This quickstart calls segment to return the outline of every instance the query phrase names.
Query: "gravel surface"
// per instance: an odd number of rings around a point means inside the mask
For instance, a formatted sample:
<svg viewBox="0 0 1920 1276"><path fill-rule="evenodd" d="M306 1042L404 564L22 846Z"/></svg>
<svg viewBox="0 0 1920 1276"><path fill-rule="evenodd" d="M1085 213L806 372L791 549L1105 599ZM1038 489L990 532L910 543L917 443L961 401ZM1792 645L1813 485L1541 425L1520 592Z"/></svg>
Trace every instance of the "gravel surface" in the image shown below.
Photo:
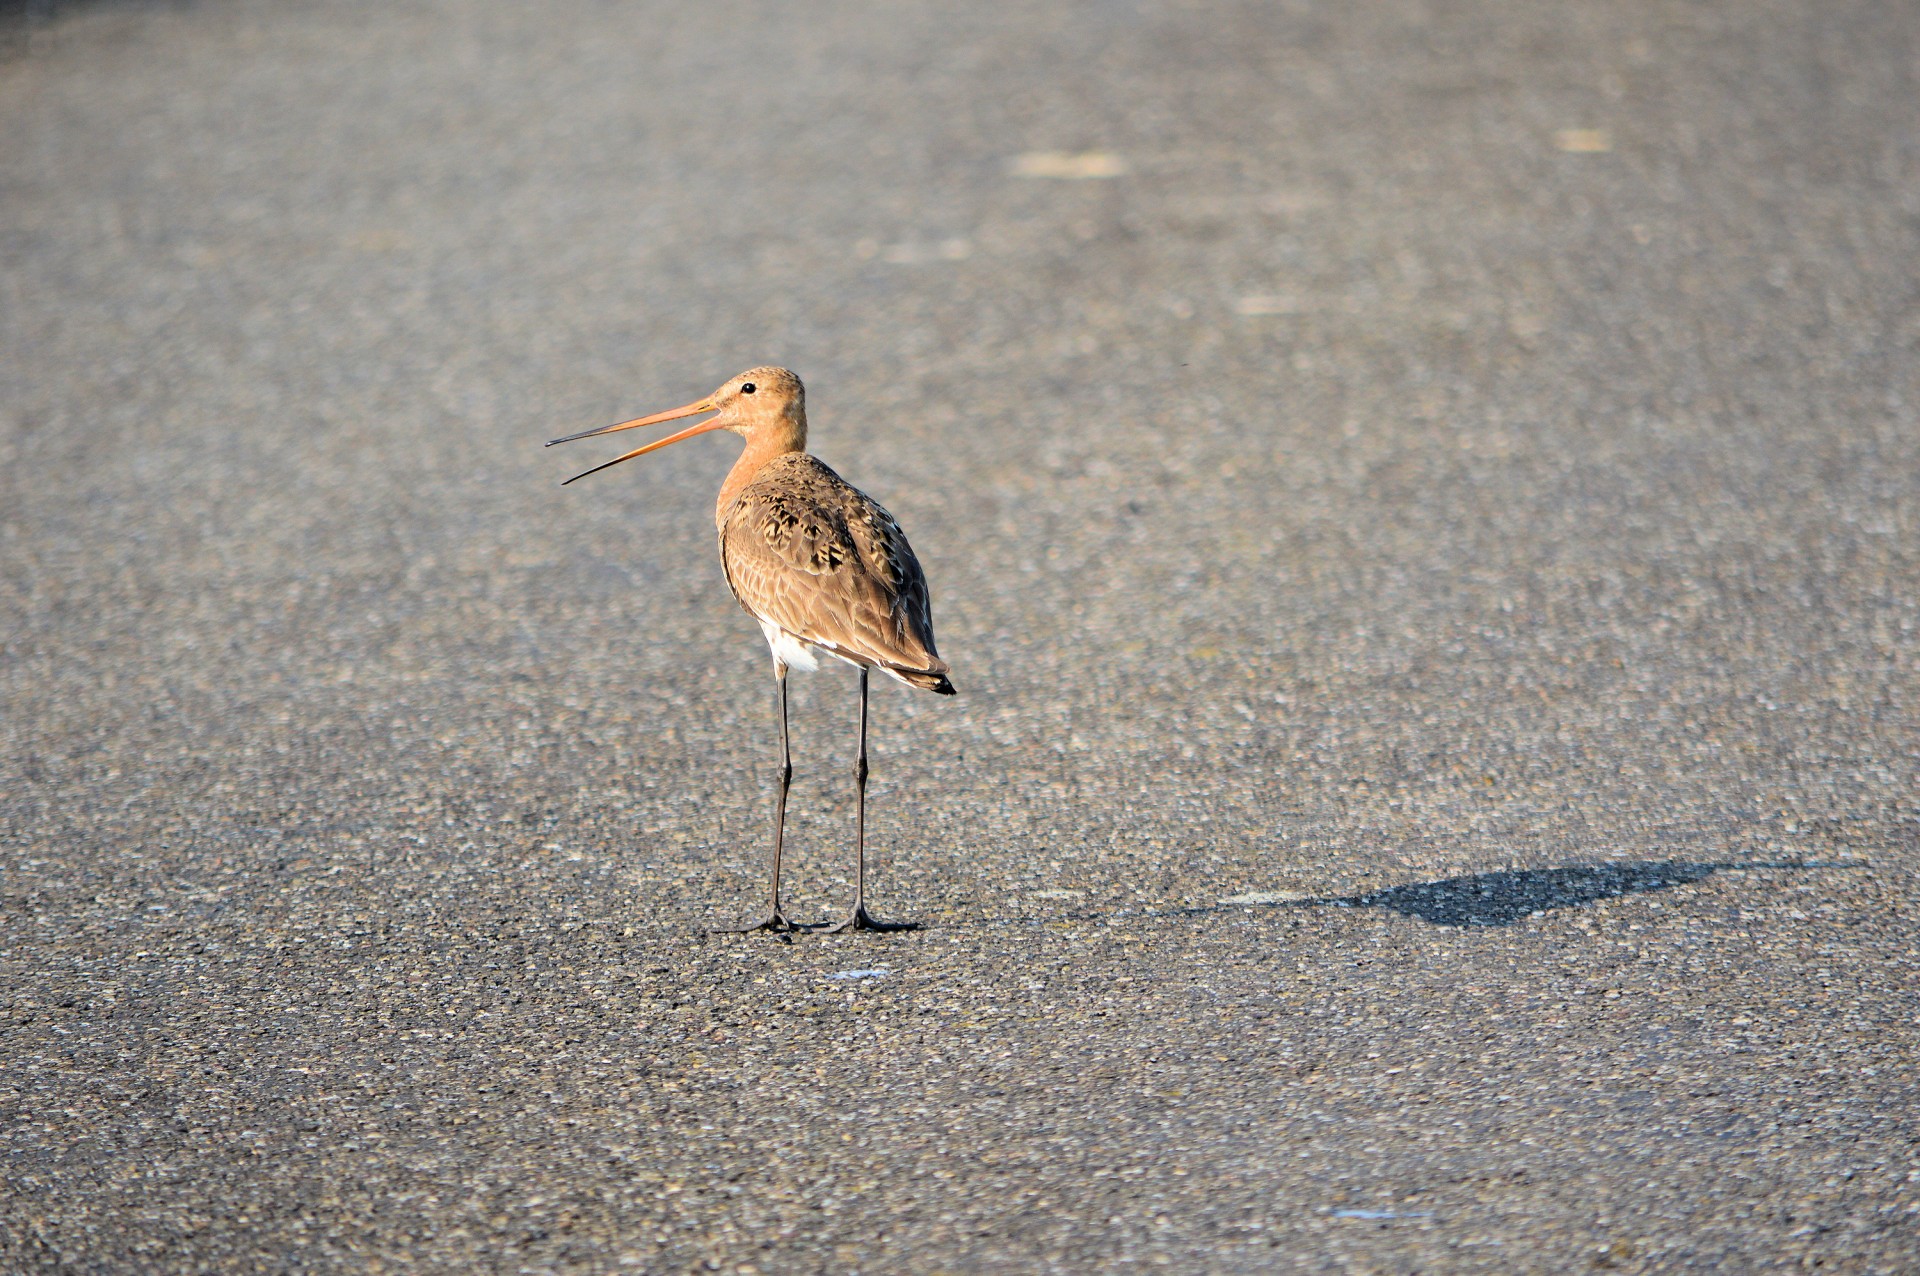
<svg viewBox="0 0 1920 1276"><path fill-rule="evenodd" d="M1540 2L661 5L198 0L12 10L0 70L0 1265L20 1272L1221 1271L1920 1270L1920 797L1920 598L1920 25L1904 4ZM683 402L762 361L807 377L816 452L900 516L929 574L957 701L876 685L873 905L922 929L878 937L708 936L761 901L776 729L765 644L725 593L709 520L731 440L707 437L560 490L557 481L619 449L544 439ZM854 678L843 669L796 679L793 905L825 920L848 894Z"/></svg>

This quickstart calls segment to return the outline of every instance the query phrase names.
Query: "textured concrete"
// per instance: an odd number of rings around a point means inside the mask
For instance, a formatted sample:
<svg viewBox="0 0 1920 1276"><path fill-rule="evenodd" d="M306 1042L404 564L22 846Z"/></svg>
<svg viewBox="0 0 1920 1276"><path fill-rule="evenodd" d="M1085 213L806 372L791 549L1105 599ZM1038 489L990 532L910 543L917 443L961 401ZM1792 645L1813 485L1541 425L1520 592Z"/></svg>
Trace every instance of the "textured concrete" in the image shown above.
<svg viewBox="0 0 1920 1276"><path fill-rule="evenodd" d="M637 5L202 1L15 10L0 59L0 1051L0 1267L12 1271L1217 1270L1221 1271L1920 1270L1916 537L1920 531L1920 31L1905 4L1668 2ZM690 398L764 360L808 377L817 451L900 516L928 569L957 702L879 687L873 805L878 911L925 927L886 938L707 937L760 899L774 736L765 648L723 590L709 518L732 443L717 435L559 489L615 446L542 440ZM824 919L846 898L853 680L842 670L798 683L795 906Z"/></svg>

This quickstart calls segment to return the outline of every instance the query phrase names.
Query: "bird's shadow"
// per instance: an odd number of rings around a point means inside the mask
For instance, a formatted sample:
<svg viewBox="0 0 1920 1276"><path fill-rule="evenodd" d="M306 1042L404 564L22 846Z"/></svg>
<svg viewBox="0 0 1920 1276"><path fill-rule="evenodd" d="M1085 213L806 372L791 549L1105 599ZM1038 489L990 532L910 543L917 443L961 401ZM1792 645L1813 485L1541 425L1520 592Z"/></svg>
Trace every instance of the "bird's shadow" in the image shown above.
<svg viewBox="0 0 1920 1276"><path fill-rule="evenodd" d="M1863 866L1855 864L1803 861L1734 863L1668 860L1578 865L1544 869L1487 872L1392 887L1350 896L1287 900L1289 907L1326 906L1383 908L1438 925L1454 927L1503 926L1558 909L1586 906L1601 900L1662 890L1697 882L1720 872L1750 870L1799 870Z"/></svg>
<svg viewBox="0 0 1920 1276"><path fill-rule="evenodd" d="M1309 896L1290 893L1256 894L1220 900L1216 904L1165 908L1069 911L1064 917L1024 915L957 920L949 918L910 923L903 930L933 931L979 923L1039 925L1064 921L1116 921L1131 916L1174 918L1308 908L1383 908L1436 925L1456 928L1506 926L1560 909L1584 907L1602 900L1664 890L1701 881L1717 873L1749 871L1799 871L1871 867L1866 861L1797 860L1728 862L1673 860L1585 864L1542 869L1494 871L1402 885L1347 896Z"/></svg>
<svg viewBox="0 0 1920 1276"><path fill-rule="evenodd" d="M1065 919L1077 921L1116 920L1130 914L1151 917L1196 917L1275 910L1331 907L1387 909L1437 925L1452 927L1508 926L1530 917L1628 895L1658 891L1698 882L1719 872L1866 868L1864 861L1713 862L1668 860L1575 865L1543 869L1495 871L1414 883L1345 896L1309 896L1290 893L1258 894L1233 898L1206 905L1106 912L1074 911ZM1039 924L1052 919L1024 916L993 919ZM952 924L935 921L929 928Z"/></svg>

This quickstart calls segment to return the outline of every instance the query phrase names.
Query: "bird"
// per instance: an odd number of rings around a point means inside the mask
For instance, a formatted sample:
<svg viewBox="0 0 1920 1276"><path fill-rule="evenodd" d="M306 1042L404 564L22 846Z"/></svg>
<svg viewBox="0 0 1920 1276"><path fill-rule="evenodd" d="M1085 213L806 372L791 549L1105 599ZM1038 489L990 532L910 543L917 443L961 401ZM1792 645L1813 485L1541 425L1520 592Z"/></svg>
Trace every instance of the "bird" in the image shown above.
<svg viewBox="0 0 1920 1276"><path fill-rule="evenodd" d="M561 485L706 432L728 430L744 439L744 449L721 485L714 512L726 582L743 609L757 620L769 645L777 687L781 758L774 815L769 915L725 933L802 930L783 911L780 894L785 812L793 771L788 731L788 670L816 671L823 655L858 667L860 695L856 781L855 885L848 914L824 933L911 930L915 924L879 921L867 910L864 890L869 674L876 669L911 687L950 697L956 693L948 664L937 654L927 577L899 524L883 507L806 450L808 431L804 387L799 375L784 367L760 366L736 375L709 395L677 408L551 440L550 446L709 413L709 418L573 476Z"/></svg>

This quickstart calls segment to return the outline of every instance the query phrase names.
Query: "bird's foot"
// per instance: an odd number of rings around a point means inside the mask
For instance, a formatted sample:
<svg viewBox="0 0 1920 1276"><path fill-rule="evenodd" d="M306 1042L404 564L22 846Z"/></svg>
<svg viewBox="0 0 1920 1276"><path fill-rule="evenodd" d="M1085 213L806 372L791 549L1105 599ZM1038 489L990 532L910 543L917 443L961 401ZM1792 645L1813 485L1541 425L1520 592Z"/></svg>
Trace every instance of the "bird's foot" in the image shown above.
<svg viewBox="0 0 1920 1276"><path fill-rule="evenodd" d="M735 927L719 928L712 932L716 934L747 934L762 931L770 931L780 934L792 934L801 931L805 927L792 921L782 912L775 910L764 920Z"/></svg>
<svg viewBox="0 0 1920 1276"><path fill-rule="evenodd" d="M824 928L822 933L829 934L849 933L858 931L889 932L919 930L919 924L910 922L884 922L874 918L865 908L863 903L856 903L851 913L839 923Z"/></svg>

